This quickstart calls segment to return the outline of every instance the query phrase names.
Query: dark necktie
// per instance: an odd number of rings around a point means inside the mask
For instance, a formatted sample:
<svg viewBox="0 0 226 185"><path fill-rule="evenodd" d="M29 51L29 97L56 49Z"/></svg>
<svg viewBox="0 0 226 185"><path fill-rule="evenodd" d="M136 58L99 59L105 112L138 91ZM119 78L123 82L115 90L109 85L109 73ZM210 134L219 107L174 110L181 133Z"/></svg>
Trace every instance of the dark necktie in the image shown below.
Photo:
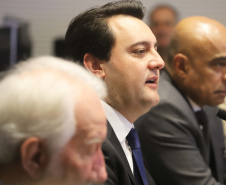
<svg viewBox="0 0 226 185"><path fill-rule="evenodd" d="M208 133L208 120L206 115L204 111L202 110L198 110L200 111L195 112L196 117L198 121L198 122L200 125L202 129L203 134L206 142L208 143L209 138Z"/></svg>
<svg viewBox="0 0 226 185"><path fill-rule="evenodd" d="M200 128L202 131L204 137L205 143L205 149L206 155L204 156L206 156L205 160L207 164L209 164L210 156L210 141L209 137L208 124L208 120L206 115L204 111L202 110L195 112L196 117L198 121Z"/></svg>
<svg viewBox="0 0 226 185"><path fill-rule="evenodd" d="M138 185L148 185L148 183L147 179L144 165L141 151L140 144L139 140L138 135L135 129L134 130L133 127L129 133L126 138L130 147L132 151L133 164L134 168L134 174L136 181Z"/></svg>

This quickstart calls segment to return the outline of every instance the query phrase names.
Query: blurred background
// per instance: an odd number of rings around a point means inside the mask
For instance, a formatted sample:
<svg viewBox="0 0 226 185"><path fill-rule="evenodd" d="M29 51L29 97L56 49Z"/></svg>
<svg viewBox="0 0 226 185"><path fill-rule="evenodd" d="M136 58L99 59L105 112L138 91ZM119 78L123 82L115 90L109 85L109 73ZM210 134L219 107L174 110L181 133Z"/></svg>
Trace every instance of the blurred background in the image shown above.
<svg viewBox="0 0 226 185"><path fill-rule="evenodd" d="M1 63L3 60L8 62L12 65L19 60L32 56L47 55L62 55L62 38L63 38L69 23L71 19L84 10L97 5L103 5L111 0L42 0L35 1L33 0L0 0L0 52L3 52L0 59ZM226 25L226 0L191 0L187 1L183 0L141 0L147 11L144 20L149 25L148 16L149 12L156 4L165 3L173 6L178 10L180 19L190 16L197 15L206 16L215 19L225 25ZM10 47L11 53L7 52Z"/></svg>

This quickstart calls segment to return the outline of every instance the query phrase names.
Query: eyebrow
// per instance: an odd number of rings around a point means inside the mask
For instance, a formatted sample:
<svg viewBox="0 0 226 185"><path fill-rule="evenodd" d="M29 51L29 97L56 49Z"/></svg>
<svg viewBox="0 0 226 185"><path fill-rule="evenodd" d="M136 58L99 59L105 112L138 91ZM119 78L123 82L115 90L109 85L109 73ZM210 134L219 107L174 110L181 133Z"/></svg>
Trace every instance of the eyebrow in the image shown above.
<svg viewBox="0 0 226 185"><path fill-rule="evenodd" d="M133 47L139 45L151 45L149 42L145 41L140 41L142 42L138 42L131 45L131 47ZM158 45L157 40L154 45L154 47L157 47Z"/></svg>
<svg viewBox="0 0 226 185"><path fill-rule="evenodd" d="M226 56L221 57L213 58L211 61L224 60L226 60Z"/></svg>
<svg viewBox="0 0 226 185"><path fill-rule="evenodd" d="M99 138L92 138L94 139L89 139L84 142L88 145L89 145L97 143L101 143L103 141Z"/></svg>

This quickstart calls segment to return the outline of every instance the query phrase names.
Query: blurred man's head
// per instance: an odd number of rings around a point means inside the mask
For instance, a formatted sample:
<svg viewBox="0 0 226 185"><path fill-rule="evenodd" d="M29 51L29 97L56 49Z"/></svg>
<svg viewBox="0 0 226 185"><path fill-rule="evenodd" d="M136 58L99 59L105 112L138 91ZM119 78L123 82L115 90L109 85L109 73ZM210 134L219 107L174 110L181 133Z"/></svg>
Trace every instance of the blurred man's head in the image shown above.
<svg viewBox="0 0 226 185"><path fill-rule="evenodd" d="M169 45L174 27L176 24L178 20L178 14L176 10L172 7L168 5L158 5L152 10L149 16L150 23L150 27L158 42L158 50L160 54L163 57L164 61L167 53L167 49Z"/></svg>
<svg viewBox="0 0 226 185"><path fill-rule="evenodd" d="M0 133L1 137L0 144L0 180L6 184L19 184L23 185L30 184L62 184L66 185L75 184L87 184L90 182L102 182L107 178L104 160L101 150L101 146L106 134L106 120L99 99L105 97L106 91L103 83L94 76L90 74L78 65L67 61L51 57L39 57L18 65L0 82Z"/></svg>
<svg viewBox="0 0 226 185"><path fill-rule="evenodd" d="M223 102L226 95L226 27L214 20L204 17L195 16L181 20L175 28L175 32L172 38L170 49L170 55L168 61L167 68L174 80L182 91L200 106L206 105L210 105L212 106L217 105Z"/></svg>
<svg viewBox="0 0 226 185"><path fill-rule="evenodd" d="M66 44L69 51L69 55L75 60L80 60L85 66L88 69L97 76L105 80L108 90L106 102L132 122L159 102L159 97L157 92L159 72L159 69L163 68L164 64L161 58L157 52L156 39L149 27L142 21L144 14L144 8L140 1L117 1L119 2L110 3L98 8L94 8L79 15L71 22L66 34Z"/></svg>

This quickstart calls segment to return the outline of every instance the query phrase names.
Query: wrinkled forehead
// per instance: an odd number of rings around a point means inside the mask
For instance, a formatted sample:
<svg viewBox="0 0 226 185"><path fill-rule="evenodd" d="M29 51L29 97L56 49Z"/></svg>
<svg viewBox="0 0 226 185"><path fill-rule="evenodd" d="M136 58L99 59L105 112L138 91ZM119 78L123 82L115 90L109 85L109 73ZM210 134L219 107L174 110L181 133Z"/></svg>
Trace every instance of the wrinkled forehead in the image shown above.
<svg viewBox="0 0 226 185"><path fill-rule="evenodd" d="M76 116L77 122L77 133L80 138L84 143L86 146L90 146L96 144L102 143L104 140L106 136L107 130L107 123L105 115L102 106L98 103L94 101L88 103L82 105L85 105L78 108L82 111L78 111Z"/></svg>
<svg viewBox="0 0 226 185"><path fill-rule="evenodd" d="M95 127L101 126L105 127L106 123L105 125L106 120L103 108L101 104L101 101L98 96L94 91L94 90L88 87L85 87L81 92L75 108L75 112L76 118L78 124L77 126L82 128Z"/></svg>

